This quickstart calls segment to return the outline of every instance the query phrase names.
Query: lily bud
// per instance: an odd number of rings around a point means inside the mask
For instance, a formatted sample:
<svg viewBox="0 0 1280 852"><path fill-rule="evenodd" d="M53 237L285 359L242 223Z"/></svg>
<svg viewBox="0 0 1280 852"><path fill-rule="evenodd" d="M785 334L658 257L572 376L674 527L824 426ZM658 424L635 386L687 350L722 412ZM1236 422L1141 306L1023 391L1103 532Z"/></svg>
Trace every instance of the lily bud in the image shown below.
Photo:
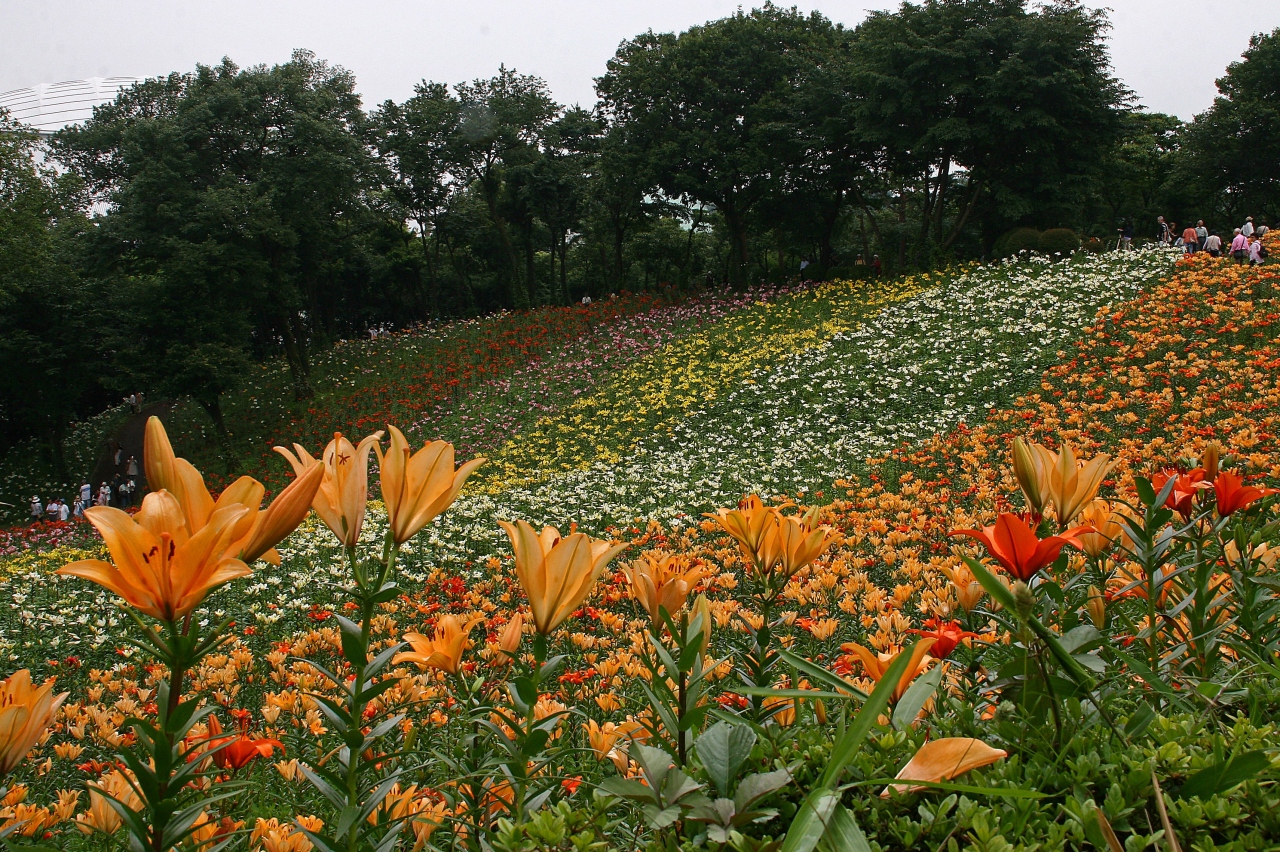
<svg viewBox="0 0 1280 852"><path fill-rule="evenodd" d="M1211 482L1215 480L1220 468L1222 447L1216 440L1208 444L1202 453L1200 461L1200 466L1205 472L1205 480Z"/></svg>
<svg viewBox="0 0 1280 852"><path fill-rule="evenodd" d="M1037 514L1043 514L1045 500L1041 482L1040 472L1034 450L1020 437L1015 437L1012 444L1011 458L1015 477L1023 493L1029 508Z"/></svg>
<svg viewBox="0 0 1280 852"><path fill-rule="evenodd" d="M705 655L709 649L713 624L713 619L709 607L709 603L705 595L699 595L691 609L692 620L702 616L701 633L701 653Z"/></svg>
<svg viewBox="0 0 1280 852"><path fill-rule="evenodd" d="M1102 591L1097 588L1091 586L1088 591L1088 595L1086 607L1092 622L1097 629L1101 630L1105 628L1106 606L1105 596Z"/></svg>
<svg viewBox="0 0 1280 852"><path fill-rule="evenodd" d="M508 622L500 636L498 642L499 650L513 658L521 645L524 620L524 615L520 612L516 612Z"/></svg>
<svg viewBox="0 0 1280 852"><path fill-rule="evenodd" d="M1020 579L1012 585L1012 591L1018 615L1025 621L1032 613L1035 606L1035 597L1028 585Z"/></svg>
<svg viewBox="0 0 1280 852"><path fill-rule="evenodd" d="M815 717L819 724L825 725L828 721L828 718L824 702L820 699L815 699L814 704L814 709Z"/></svg>

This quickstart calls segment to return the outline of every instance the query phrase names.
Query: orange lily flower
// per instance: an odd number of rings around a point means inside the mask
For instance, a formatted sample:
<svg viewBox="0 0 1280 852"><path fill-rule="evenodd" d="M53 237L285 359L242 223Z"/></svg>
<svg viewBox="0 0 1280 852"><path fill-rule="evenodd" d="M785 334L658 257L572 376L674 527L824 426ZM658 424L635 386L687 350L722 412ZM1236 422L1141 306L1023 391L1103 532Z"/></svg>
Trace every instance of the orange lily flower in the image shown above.
<svg viewBox="0 0 1280 852"><path fill-rule="evenodd" d="M895 777L902 781L914 781L935 782L950 780L973 769L989 765L1007 756L1006 750L994 748L975 738L950 737L932 740L921 747ZM928 788L920 785L902 784L892 784L881 793L882 798L888 798L892 793L915 792Z"/></svg>
<svg viewBox="0 0 1280 852"><path fill-rule="evenodd" d="M562 538L557 529L547 526L539 533L525 521L510 522L498 521L508 535L514 552L517 576L529 599L531 612L537 632L547 636L580 606L609 562L627 546L595 540L580 532Z"/></svg>
<svg viewBox="0 0 1280 852"><path fill-rule="evenodd" d="M495 659L498 664L510 662L518 650L522 640L524 621L523 613L517 611L508 622L499 637L497 647L501 654Z"/></svg>
<svg viewBox="0 0 1280 852"><path fill-rule="evenodd" d="M891 700L894 704L903 696L914 679L926 670L931 660L927 655L937 642L936 638L925 638L915 644L911 651L908 665L892 694ZM878 683L903 651L896 654L878 654L860 644L851 642L840 645L842 651L856 654L862 662L867 676Z"/></svg>
<svg viewBox="0 0 1280 852"><path fill-rule="evenodd" d="M761 547L769 527L777 512L775 507L766 506L758 495L752 494L742 499L735 510L720 508L714 513L707 513L703 516L713 519L730 535L737 540L745 557L753 563L759 560Z"/></svg>
<svg viewBox="0 0 1280 852"><path fill-rule="evenodd" d="M992 557L996 559L1011 575L1025 582L1029 581L1036 573L1054 562L1065 545L1079 546L1077 535L1083 532L1092 532L1091 527L1077 527L1041 540L1023 518L1013 513L1001 513L995 524L980 530L959 530L951 532L950 536L968 536L983 543Z"/></svg>
<svg viewBox="0 0 1280 852"><path fill-rule="evenodd" d="M1152 486L1157 494L1162 491L1171 479L1175 479L1175 484L1165 502L1165 507L1173 509L1186 519L1194 513L1194 502L1199 492L1213 487L1205 479L1207 474L1203 469L1197 468L1185 474L1179 474L1175 471L1162 471L1152 476Z"/></svg>
<svg viewBox="0 0 1280 852"><path fill-rule="evenodd" d="M299 477L315 466L324 465L323 479L312 504L317 513L344 546L353 547L358 542L365 514L368 492L368 455L383 435L379 432L362 439L358 446L354 446L339 433L335 433L334 439L328 444L320 460L313 458L301 445L293 444L297 455L282 447L273 448L290 462Z"/></svg>
<svg viewBox="0 0 1280 852"><path fill-rule="evenodd" d="M223 735L223 729L216 715L210 715L207 720L208 732L206 738L213 763L223 770L236 770L242 768L258 757L272 758L276 747L284 754L285 748L281 741L271 738L254 739L249 735L247 717L240 722L240 734ZM199 753L191 755L188 759L198 757Z"/></svg>
<svg viewBox="0 0 1280 852"><path fill-rule="evenodd" d="M1108 454L1100 454L1087 462L1078 462L1071 447L1064 444L1059 454L1037 445L1036 449L1041 453L1047 473L1049 498L1054 507L1060 527L1065 528L1096 495L1111 465Z"/></svg>
<svg viewBox="0 0 1280 852"><path fill-rule="evenodd" d="M486 461L483 457L474 459L454 470L454 445L444 441L431 442L412 455L407 439L397 427L389 425L390 447L385 455L377 442L373 446L379 461L381 489L394 541L399 544L409 540L428 523L452 505L469 476Z"/></svg>
<svg viewBox="0 0 1280 852"><path fill-rule="evenodd" d="M975 638L979 635L963 629L958 621L953 620L943 623L935 619L930 619L924 623L930 630L912 629L908 631L924 638L931 638L935 640L932 650L932 656L938 659L946 659L960 643L967 639Z"/></svg>
<svg viewBox="0 0 1280 852"><path fill-rule="evenodd" d="M683 609L688 594L710 571L690 564L687 557L666 553L647 553L627 567L622 569L628 580L633 598L647 611L655 625L662 625L660 610L664 610L672 619Z"/></svg>
<svg viewBox="0 0 1280 852"><path fill-rule="evenodd" d="M68 693L53 695L53 678L38 687L33 687L28 669L21 669L0 683L0 779L14 770L42 737Z"/></svg>
<svg viewBox="0 0 1280 852"><path fill-rule="evenodd" d="M281 560L273 548L299 525L308 511L322 480L321 472L300 475L281 492L265 511L259 511L265 490L261 483L252 477L242 476L225 489L215 501L210 494L199 471L186 460L176 457L161 421L153 416L147 421L144 443L144 463L149 487L152 491L167 490L180 503L188 532L194 534L201 531L215 511L233 504L243 505L248 511L237 523L233 536L237 544L236 551L242 560L248 563L260 558L277 565Z"/></svg>
<svg viewBox="0 0 1280 852"><path fill-rule="evenodd" d="M1217 476L1213 484L1215 492L1217 511L1221 517L1226 517L1239 510L1247 508L1257 500L1273 494L1280 493L1280 489L1245 486L1241 477L1228 471L1222 471Z"/></svg>
<svg viewBox="0 0 1280 852"><path fill-rule="evenodd" d="M418 633L406 633L403 638L412 647L412 651L399 652L395 656L392 663L411 662L425 668L435 668L455 675L459 672L463 653L467 647L469 633L484 618L476 617L465 623L452 614L445 614L438 620L433 637L429 638Z"/></svg>
<svg viewBox="0 0 1280 852"><path fill-rule="evenodd" d="M943 566L941 569L953 586L958 601L965 612L971 612L978 604L985 594L985 590L977 580L967 566L962 563L953 567Z"/></svg>
<svg viewBox="0 0 1280 852"><path fill-rule="evenodd" d="M817 524L818 510L814 506L804 516L797 517L778 513L765 538L776 537L777 559L783 578L788 579L812 562L837 540L838 536L830 527ZM772 569L772 564L765 564L765 571Z"/></svg>
<svg viewBox="0 0 1280 852"><path fill-rule="evenodd" d="M141 809L142 803L128 777L118 770L113 770L101 776L96 782L91 781L87 784L90 800L89 808L83 813L76 817L76 828L84 834L90 834L96 831L105 834L112 834L122 826L122 819L111 803L112 799L135 811Z"/></svg>
<svg viewBox="0 0 1280 852"><path fill-rule="evenodd" d="M1110 549L1115 542L1124 534L1124 528L1116 511L1111 502L1103 499L1094 499L1081 513L1081 521L1092 530L1077 535L1080 548L1092 557L1097 558Z"/></svg>
<svg viewBox="0 0 1280 852"><path fill-rule="evenodd" d="M102 535L116 565L93 559L75 562L58 569L57 574L82 577L110 589L139 611L159 621L174 622L195 609L211 590L253 572L243 561L234 556L236 545L233 538L238 522L248 510L238 503L213 511L206 525L193 535L188 532L178 500L166 490L148 494L135 517L112 507L91 507L84 514Z"/></svg>

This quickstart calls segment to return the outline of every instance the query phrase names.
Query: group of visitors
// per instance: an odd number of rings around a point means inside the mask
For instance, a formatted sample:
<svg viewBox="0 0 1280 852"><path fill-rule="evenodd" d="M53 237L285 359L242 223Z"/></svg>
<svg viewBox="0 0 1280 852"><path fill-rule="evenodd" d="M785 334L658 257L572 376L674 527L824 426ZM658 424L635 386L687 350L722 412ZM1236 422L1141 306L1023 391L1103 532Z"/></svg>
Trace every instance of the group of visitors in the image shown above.
<svg viewBox="0 0 1280 852"><path fill-rule="evenodd" d="M112 459L117 472L110 481L102 481L95 490L88 481L82 481L73 501L69 504L64 497L54 496L45 505L39 495L33 495L30 502L30 516L32 523L44 521L63 522L82 517L85 509L91 506L108 506L124 509L134 506L141 496L142 486L138 483L140 467L135 456L123 457L123 448L117 447L113 452Z"/></svg>
<svg viewBox="0 0 1280 852"><path fill-rule="evenodd" d="M1163 245L1179 247L1188 255L1201 251L1215 258L1224 255L1224 241L1216 232L1211 232L1200 219L1195 226L1188 225L1178 236L1175 224L1169 223L1161 215L1157 219L1157 240ZM1235 228L1230 241L1226 245L1225 252L1238 264L1248 263L1254 265L1260 264L1269 257L1262 238L1270 231L1266 224L1255 225L1253 217L1249 216L1241 227Z"/></svg>

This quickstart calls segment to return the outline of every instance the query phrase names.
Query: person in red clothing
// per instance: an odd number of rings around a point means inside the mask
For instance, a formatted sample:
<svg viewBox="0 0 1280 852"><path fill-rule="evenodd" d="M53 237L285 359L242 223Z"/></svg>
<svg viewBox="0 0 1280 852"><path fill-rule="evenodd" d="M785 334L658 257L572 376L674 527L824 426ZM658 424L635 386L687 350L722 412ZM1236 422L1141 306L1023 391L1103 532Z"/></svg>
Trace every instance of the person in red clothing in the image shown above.
<svg viewBox="0 0 1280 852"><path fill-rule="evenodd" d="M1190 225L1183 231L1182 236L1185 254L1194 254L1199 247L1197 231L1195 227Z"/></svg>

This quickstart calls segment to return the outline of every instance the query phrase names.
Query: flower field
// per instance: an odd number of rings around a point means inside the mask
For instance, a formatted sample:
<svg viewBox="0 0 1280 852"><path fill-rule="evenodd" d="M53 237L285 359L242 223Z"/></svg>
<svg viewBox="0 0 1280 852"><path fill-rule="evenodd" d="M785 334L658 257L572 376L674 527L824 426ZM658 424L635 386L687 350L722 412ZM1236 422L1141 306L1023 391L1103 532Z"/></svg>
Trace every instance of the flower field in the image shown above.
<svg viewBox="0 0 1280 852"><path fill-rule="evenodd" d="M1271 849L1280 837L1275 716L1280 705L1277 484L1280 479L1280 302L1274 269L1150 251L974 266L882 284L841 282L670 305L622 301L607 318L553 328L523 348L492 329L477 333L466 392L451 389L446 366L428 383L398 379L409 359L395 338L359 343L385 360L385 393L336 395L289 425L263 415L257 439L320 451L338 422L357 442L294 458L295 480L261 513L250 495L203 505L185 462L149 431L148 478L166 487L134 521L115 517L106 545L82 536L5 556L12 607L0 617L0 655L70 695L45 715L50 732L11 774L3 812L14 838L75 849L125 848L126 835L167 848L336 849ZM191 581L188 598L148 590L151 541L173 543L165 564ZM273 455L252 472L282 485L290 466ZM357 439L387 422L404 426L377 445ZM13 684L13 703L50 706ZM113 586L135 562L139 586ZM221 562L192 545L217 539ZM181 453L183 419L169 431ZM359 459L372 459L368 493Z"/></svg>

